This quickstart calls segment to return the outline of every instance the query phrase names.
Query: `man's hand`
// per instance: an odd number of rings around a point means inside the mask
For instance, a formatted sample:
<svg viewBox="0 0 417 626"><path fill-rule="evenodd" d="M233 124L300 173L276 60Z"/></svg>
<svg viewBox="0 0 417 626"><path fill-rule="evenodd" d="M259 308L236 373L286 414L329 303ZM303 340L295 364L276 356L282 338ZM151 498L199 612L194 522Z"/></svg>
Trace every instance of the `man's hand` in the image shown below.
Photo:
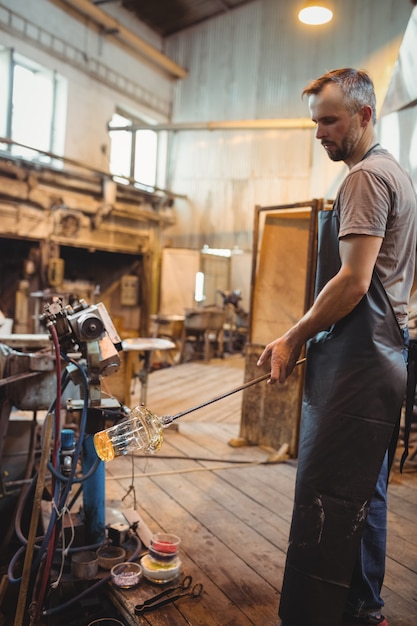
<svg viewBox="0 0 417 626"><path fill-rule="evenodd" d="M284 383L285 381L292 372L295 366L301 350L301 346L292 346L288 339L284 336L276 339L266 346L257 363L258 367L262 365L269 359L271 364L271 375L268 383L273 384L277 382Z"/></svg>

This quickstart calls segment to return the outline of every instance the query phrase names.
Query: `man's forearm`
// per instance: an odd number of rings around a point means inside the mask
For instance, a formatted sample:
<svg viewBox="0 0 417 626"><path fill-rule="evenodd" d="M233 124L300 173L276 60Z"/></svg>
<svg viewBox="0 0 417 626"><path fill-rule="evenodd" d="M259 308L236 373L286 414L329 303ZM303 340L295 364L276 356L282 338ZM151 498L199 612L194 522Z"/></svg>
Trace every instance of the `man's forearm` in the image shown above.
<svg viewBox="0 0 417 626"><path fill-rule="evenodd" d="M284 336L287 341L292 345L301 347L307 340L313 337L319 332L328 328L351 312L360 301L367 291L366 284L358 284L357 280L352 276L345 273L341 272L331 279L320 293L312 307L308 311Z"/></svg>

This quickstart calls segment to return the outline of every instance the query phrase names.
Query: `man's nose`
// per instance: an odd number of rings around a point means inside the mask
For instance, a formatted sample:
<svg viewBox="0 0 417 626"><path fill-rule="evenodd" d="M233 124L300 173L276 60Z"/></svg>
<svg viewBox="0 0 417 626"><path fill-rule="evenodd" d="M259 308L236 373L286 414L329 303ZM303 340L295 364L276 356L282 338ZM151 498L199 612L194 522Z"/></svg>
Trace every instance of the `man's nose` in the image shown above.
<svg viewBox="0 0 417 626"><path fill-rule="evenodd" d="M317 124L315 135L315 136L317 139L321 139L326 136L326 134L324 128L319 124Z"/></svg>

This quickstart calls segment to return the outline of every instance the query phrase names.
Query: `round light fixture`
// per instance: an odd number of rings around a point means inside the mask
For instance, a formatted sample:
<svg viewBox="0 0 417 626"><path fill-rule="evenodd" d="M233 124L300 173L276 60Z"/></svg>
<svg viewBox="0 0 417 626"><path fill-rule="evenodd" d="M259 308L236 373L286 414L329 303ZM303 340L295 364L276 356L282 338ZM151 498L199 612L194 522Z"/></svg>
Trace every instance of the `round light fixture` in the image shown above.
<svg viewBox="0 0 417 626"><path fill-rule="evenodd" d="M300 21L306 24L311 25L318 25L323 24L328 22L332 19L333 15L332 11L328 8L324 6L314 3L309 3L307 6L300 10L298 17Z"/></svg>

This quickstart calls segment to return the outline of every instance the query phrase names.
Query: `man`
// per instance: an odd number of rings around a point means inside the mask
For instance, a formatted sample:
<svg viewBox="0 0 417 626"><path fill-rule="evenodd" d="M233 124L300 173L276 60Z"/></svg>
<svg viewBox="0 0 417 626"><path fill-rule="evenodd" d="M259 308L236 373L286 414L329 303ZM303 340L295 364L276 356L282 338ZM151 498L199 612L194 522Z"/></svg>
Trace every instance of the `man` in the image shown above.
<svg viewBox="0 0 417 626"><path fill-rule="evenodd" d="M380 595L384 575L386 528L386 496L388 472L388 447L397 427L406 386L406 367L403 355L407 337L407 305L413 280L416 248L416 195L409 176L388 152L379 146L375 133L375 95L372 81L366 72L346 68L332 71L314 81L304 89L318 138L332 161L345 161L349 171L338 192L332 211L322 211L319 215L319 245L315 302L309 311L287 332L267 345L259 360L259 365L271 360L270 383L284 382L291 373L304 345L308 341L295 501L279 612L283 626L335 626L355 624L389 626L380 611L384 603Z"/></svg>

